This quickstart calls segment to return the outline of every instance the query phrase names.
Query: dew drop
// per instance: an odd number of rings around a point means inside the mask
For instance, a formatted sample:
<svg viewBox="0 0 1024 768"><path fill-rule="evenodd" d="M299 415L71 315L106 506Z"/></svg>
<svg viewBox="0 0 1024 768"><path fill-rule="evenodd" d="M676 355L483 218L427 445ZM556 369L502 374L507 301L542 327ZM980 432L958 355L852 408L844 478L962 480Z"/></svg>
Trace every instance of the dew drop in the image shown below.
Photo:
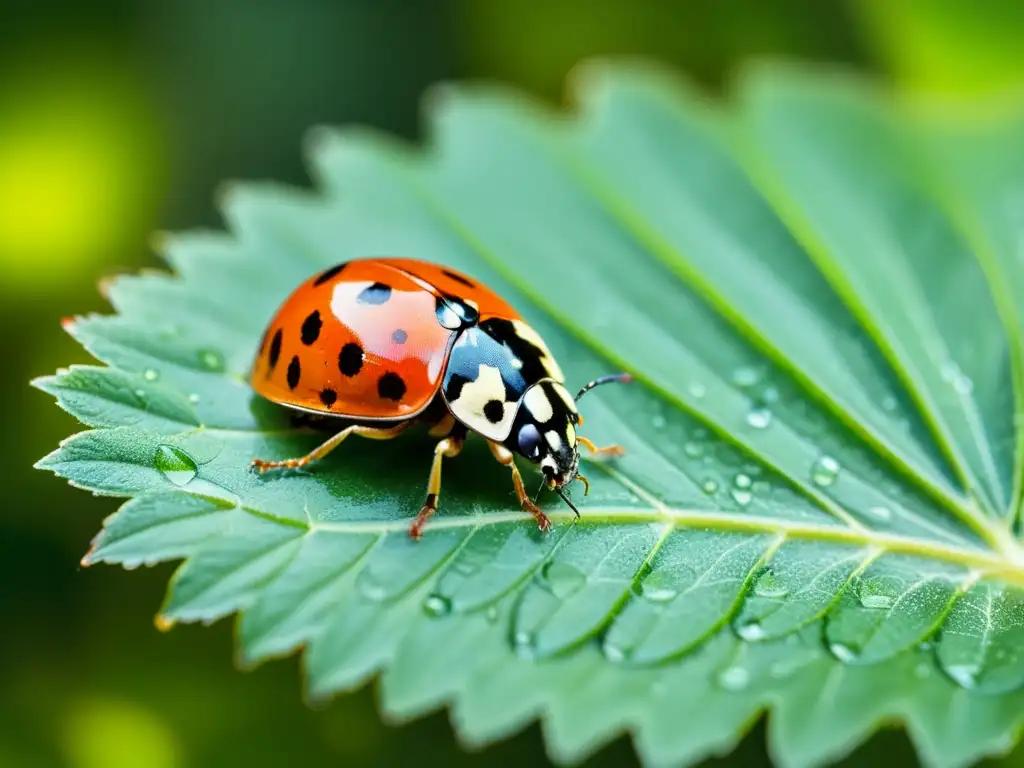
<svg viewBox="0 0 1024 768"><path fill-rule="evenodd" d="M787 584L770 569L765 569L757 578L753 587L754 594L760 597L767 598L782 598L787 596L790 590Z"/></svg>
<svg viewBox="0 0 1024 768"><path fill-rule="evenodd" d="M731 496L738 505L745 506L752 502L753 494L748 490L733 488L730 492Z"/></svg>
<svg viewBox="0 0 1024 768"><path fill-rule="evenodd" d="M492 624L496 623L498 618L498 610L496 606L492 605L487 609L485 613L485 617L488 622Z"/></svg>
<svg viewBox="0 0 1024 768"><path fill-rule="evenodd" d="M748 412L746 419L748 425L755 429L765 429L771 424L772 418L772 413L767 407L756 407Z"/></svg>
<svg viewBox="0 0 1024 768"><path fill-rule="evenodd" d="M602 650L606 658L613 663L618 663L626 660L628 655L626 650L612 643L606 642L603 645Z"/></svg>
<svg viewBox="0 0 1024 768"><path fill-rule="evenodd" d="M889 413L896 412L898 405L898 403L895 397L891 395L886 395L881 402L881 406L883 410Z"/></svg>
<svg viewBox="0 0 1024 768"><path fill-rule="evenodd" d="M365 569L358 574L356 585L361 595L374 602L380 602L384 600L388 597L389 591L386 585L380 581L373 569Z"/></svg>
<svg viewBox="0 0 1024 768"><path fill-rule="evenodd" d="M513 637L513 642L516 653L522 658L527 659L532 659L535 655L536 635L526 630L517 630Z"/></svg>
<svg viewBox="0 0 1024 768"><path fill-rule="evenodd" d="M700 383L692 383L689 387L688 391L691 396L697 399L703 398L705 396L707 391L705 386Z"/></svg>
<svg viewBox="0 0 1024 768"><path fill-rule="evenodd" d="M702 443L694 441L687 441L683 448L685 455L691 458L699 458L704 454L705 448Z"/></svg>
<svg viewBox="0 0 1024 768"><path fill-rule="evenodd" d="M184 486L195 478L198 472L198 468L194 459L187 453L179 448L161 443L156 449L154 457L154 466L173 484L177 486Z"/></svg>
<svg viewBox="0 0 1024 768"><path fill-rule="evenodd" d="M450 600L442 595L436 593L428 596L424 602L423 607L426 614L435 617L440 617L448 614L451 610L451 604Z"/></svg>
<svg viewBox="0 0 1024 768"><path fill-rule="evenodd" d="M932 665L925 661L923 661L916 665L914 672L915 676L919 679L927 679L932 673Z"/></svg>
<svg viewBox="0 0 1024 768"><path fill-rule="evenodd" d="M894 587L888 584L884 579L878 578L865 580L859 587L858 594L861 605L865 608L875 610L885 610L891 608L895 602Z"/></svg>
<svg viewBox="0 0 1024 768"><path fill-rule="evenodd" d="M199 394L195 393L188 394L188 401L193 404L197 404L201 399Z"/></svg>
<svg viewBox="0 0 1024 768"><path fill-rule="evenodd" d="M741 366L733 371L732 376L733 383L741 387L750 387L756 384L761 380L763 373L760 369L752 366Z"/></svg>
<svg viewBox="0 0 1024 768"><path fill-rule="evenodd" d="M757 642L763 640L766 636L766 632L760 623L756 621L752 621L740 625L735 628L736 634L745 641L750 642Z"/></svg>
<svg viewBox="0 0 1024 768"><path fill-rule="evenodd" d="M658 413L652 420L652 426L656 429L663 429L666 425L666 420L664 416Z"/></svg>
<svg viewBox="0 0 1024 768"><path fill-rule="evenodd" d="M891 510L883 506L872 506L868 511L870 515L876 519L883 521L891 520L892 514Z"/></svg>
<svg viewBox="0 0 1024 768"><path fill-rule="evenodd" d="M750 673L743 667L732 666L723 670L718 674L717 679L718 684L725 690L736 692L744 690L750 684Z"/></svg>
<svg viewBox="0 0 1024 768"><path fill-rule="evenodd" d="M205 370L212 371L222 371L224 368L224 357L220 352L212 349L204 349L199 351L198 356L200 364Z"/></svg>
<svg viewBox="0 0 1024 768"><path fill-rule="evenodd" d="M541 572L541 583L544 588L560 599L565 599L575 592L586 583L586 575L576 567L568 563L557 561L546 563Z"/></svg>
<svg viewBox="0 0 1024 768"><path fill-rule="evenodd" d="M857 660L858 654L855 650L844 644L836 642L832 643L828 646L830 653L838 660L845 663L851 663Z"/></svg>
<svg viewBox="0 0 1024 768"><path fill-rule="evenodd" d="M950 360L942 365L940 372L944 380L951 384L955 391L962 395L970 394L973 390L973 382L960 368L954 361Z"/></svg>
<svg viewBox="0 0 1024 768"><path fill-rule="evenodd" d="M147 368L143 374L143 378L148 381L155 381L159 379L160 375L158 371L151 368Z"/></svg>
<svg viewBox="0 0 1024 768"><path fill-rule="evenodd" d="M963 688L968 689L974 688L977 683L977 677L980 671L979 666L974 664L957 664L944 666L944 670L949 677L956 683Z"/></svg>
<svg viewBox="0 0 1024 768"><path fill-rule="evenodd" d="M753 482L751 477L744 473L738 473L734 478L733 483L736 488L743 489L748 489L752 486Z"/></svg>
<svg viewBox="0 0 1024 768"><path fill-rule="evenodd" d="M681 582L681 575L684 579L688 574L674 573L668 570L657 570L648 575L640 584L640 596L653 603L665 603L674 599L678 594L678 586Z"/></svg>
<svg viewBox="0 0 1024 768"><path fill-rule="evenodd" d="M704 493L710 495L714 493L718 490L719 486L718 482L712 478L707 478L702 481L701 488Z"/></svg>
<svg viewBox="0 0 1024 768"><path fill-rule="evenodd" d="M813 465L811 471L811 479L817 485L823 487L831 486L835 481L841 469L839 462L831 456L825 455L817 459Z"/></svg>
<svg viewBox="0 0 1024 768"><path fill-rule="evenodd" d="M144 402L146 399L146 394L145 390L141 389L135 389L134 392L135 396L140 400Z"/></svg>

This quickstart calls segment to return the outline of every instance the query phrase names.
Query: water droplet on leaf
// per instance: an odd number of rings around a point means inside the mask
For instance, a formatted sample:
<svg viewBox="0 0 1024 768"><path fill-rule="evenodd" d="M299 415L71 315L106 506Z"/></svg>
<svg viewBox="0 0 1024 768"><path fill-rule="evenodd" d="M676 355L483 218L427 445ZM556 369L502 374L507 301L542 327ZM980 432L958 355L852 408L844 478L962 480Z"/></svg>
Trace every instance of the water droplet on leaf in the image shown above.
<svg viewBox="0 0 1024 768"><path fill-rule="evenodd" d="M758 407L749 411L746 418L747 424L754 429L763 429L768 427L772 420L772 412L765 407Z"/></svg>
<svg viewBox="0 0 1024 768"><path fill-rule="evenodd" d="M763 373L760 369L753 366L741 366L733 371L732 378L733 383L741 387L750 387L756 384L761 380Z"/></svg>
<svg viewBox="0 0 1024 768"><path fill-rule="evenodd" d="M444 616L450 612L451 608L451 602L444 596L435 593L427 597L423 604L424 610L428 615L436 617Z"/></svg>
<svg viewBox="0 0 1024 768"><path fill-rule="evenodd" d="M701 488L704 493L709 495L714 493L718 490L719 486L718 482L712 478L707 478L701 483Z"/></svg>
<svg viewBox="0 0 1024 768"><path fill-rule="evenodd" d="M673 600L678 594L678 586L680 582L679 574L675 574L666 569L651 572L640 584L640 595L645 599L654 603L664 603Z"/></svg>
<svg viewBox="0 0 1024 768"><path fill-rule="evenodd" d="M691 458L698 458L704 454L704 445L701 443L693 441L687 441L684 445L684 453Z"/></svg>
<svg viewBox="0 0 1024 768"><path fill-rule="evenodd" d="M498 616L498 610L496 606L492 605L487 609L485 613L485 617L488 622L492 624L496 623Z"/></svg>
<svg viewBox="0 0 1024 768"><path fill-rule="evenodd" d="M626 651L613 643L605 642L602 647L602 650L606 658L613 663L618 663L624 661L628 655Z"/></svg>
<svg viewBox="0 0 1024 768"><path fill-rule="evenodd" d="M831 643L828 647L831 654L840 661L846 663L855 662L859 654L855 650L844 644L840 643Z"/></svg>
<svg viewBox="0 0 1024 768"><path fill-rule="evenodd" d="M754 594L760 597L769 598L779 598L786 597L790 591L788 585L770 569L765 569L757 578L753 587Z"/></svg>
<svg viewBox="0 0 1024 768"><path fill-rule="evenodd" d="M170 445L162 444L157 446L154 458L154 465L173 485L184 486L195 478L198 472L198 468L194 459L187 453L179 448Z"/></svg>
<svg viewBox="0 0 1024 768"><path fill-rule="evenodd" d="M694 383L690 385L688 392L691 396L697 399L703 398L706 393L706 387L702 384L698 383Z"/></svg>
<svg viewBox="0 0 1024 768"><path fill-rule="evenodd" d="M825 455L817 459L811 469L811 479L817 485L823 487L831 486L835 481L841 469L839 462L831 456Z"/></svg>
<svg viewBox="0 0 1024 768"><path fill-rule="evenodd" d="M547 590L560 599L565 599L575 592L586 583L586 575L576 567L568 563L557 561L546 563L541 572L541 583Z"/></svg>
<svg viewBox="0 0 1024 768"><path fill-rule="evenodd" d="M871 516L879 520L887 521L891 519L892 515L891 510L883 506L873 506L868 511Z"/></svg>
<svg viewBox="0 0 1024 768"><path fill-rule="evenodd" d="M872 578L864 581L859 587L858 594L861 605L866 609L882 610L891 608L896 600L896 588L881 578Z"/></svg>
<svg viewBox="0 0 1024 768"><path fill-rule="evenodd" d="M765 638L766 632L759 622L752 621L747 623L739 625L735 629L736 634L742 639L748 642L757 642Z"/></svg>
<svg viewBox="0 0 1024 768"><path fill-rule="evenodd" d="M980 669L978 665L972 664L956 664L944 666L944 670L949 677L956 683L963 688L970 689L975 687Z"/></svg>
<svg viewBox="0 0 1024 768"><path fill-rule="evenodd" d="M193 404L197 404L201 399L199 394L195 393L191 393L188 397L188 401Z"/></svg>
<svg viewBox="0 0 1024 768"><path fill-rule="evenodd" d="M748 474L740 473L734 477L734 487L742 489L749 489L753 483L752 479Z"/></svg>
<svg viewBox="0 0 1024 768"><path fill-rule="evenodd" d="M158 380L160 375L158 371L151 368L147 368L143 374L143 378L148 381L154 381Z"/></svg>
<svg viewBox="0 0 1024 768"><path fill-rule="evenodd" d="M744 507L752 501L753 495L750 491L742 489L734 489L731 490L730 494L737 504Z"/></svg>
<svg viewBox="0 0 1024 768"><path fill-rule="evenodd" d="M218 351L210 349L199 350L198 356L200 363L205 370L212 371L222 371L224 368L224 356Z"/></svg>
<svg viewBox="0 0 1024 768"><path fill-rule="evenodd" d="M744 690L750 684L750 675L748 671L742 667L732 666L723 670L718 674L717 679L718 684L725 690L736 692Z"/></svg>

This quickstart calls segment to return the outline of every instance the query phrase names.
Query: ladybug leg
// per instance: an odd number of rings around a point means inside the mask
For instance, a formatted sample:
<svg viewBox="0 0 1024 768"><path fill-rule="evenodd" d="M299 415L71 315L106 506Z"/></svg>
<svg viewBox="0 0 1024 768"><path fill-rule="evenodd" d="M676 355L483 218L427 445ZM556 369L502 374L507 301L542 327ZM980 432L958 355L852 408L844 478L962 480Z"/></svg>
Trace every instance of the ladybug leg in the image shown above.
<svg viewBox="0 0 1024 768"><path fill-rule="evenodd" d="M449 437L440 441L435 448L433 461L428 482L428 491L425 503L410 528L409 535L414 539L420 539L423 528L428 520L437 511L437 503L441 485L441 471L443 458L457 456L461 451L464 441L456 437Z"/></svg>
<svg viewBox="0 0 1024 768"><path fill-rule="evenodd" d="M522 509L531 513L535 519L541 531L548 531L551 526L551 521L529 497L527 493L520 473L515 463L513 453L498 443L487 441L492 454L499 463L510 468L516 493Z"/></svg>
<svg viewBox="0 0 1024 768"><path fill-rule="evenodd" d="M613 445L598 447L590 440L582 436L578 436L576 441L586 447L593 458L611 456L618 457L624 455L625 451L623 447L619 445Z"/></svg>
<svg viewBox="0 0 1024 768"><path fill-rule="evenodd" d="M273 461L258 459L253 459L249 467L261 473L270 469L287 468L300 468L327 455L350 435L358 435L366 438L378 440L387 440L396 437L409 428L411 422L401 422L390 427L380 428L362 425L352 425L334 435L304 456L297 458Z"/></svg>

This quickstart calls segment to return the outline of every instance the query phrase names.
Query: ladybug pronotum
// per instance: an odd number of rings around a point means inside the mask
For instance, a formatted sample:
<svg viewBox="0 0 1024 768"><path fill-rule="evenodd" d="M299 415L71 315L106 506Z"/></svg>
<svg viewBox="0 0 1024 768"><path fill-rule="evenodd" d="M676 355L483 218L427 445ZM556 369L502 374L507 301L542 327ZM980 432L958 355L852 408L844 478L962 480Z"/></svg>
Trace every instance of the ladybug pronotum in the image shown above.
<svg viewBox="0 0 1024 768"><path fill-rule="evenodd" d="M588 483L578 470L580 444L594 455L621 456L620 446L598 447L575 431L581 420L575 403L589 388L612 381L630 381L629 374L606 376L589 383L573 398L565 387L563 374L543 340L506 301L488 288L458 272L421 260L383 258L354 260L333 267L304 282L285 301L265 331L249 380L257 393L275 403L315 416L342 419L346 426L303 457L270 461L255 458L251 466L258 471L302 467L327 455L351 434L384 441L398 436L415 423L426 423L437 438L425 502L409 531L416 539L437 507L443 458L458 455L469 432L485 437L496 460L510 469L520 506L533 515L542 531L550 528L550 519L529 499L513 455L517 453L539 466L547 484L578 514L561 489L575 479Z"/></svg>

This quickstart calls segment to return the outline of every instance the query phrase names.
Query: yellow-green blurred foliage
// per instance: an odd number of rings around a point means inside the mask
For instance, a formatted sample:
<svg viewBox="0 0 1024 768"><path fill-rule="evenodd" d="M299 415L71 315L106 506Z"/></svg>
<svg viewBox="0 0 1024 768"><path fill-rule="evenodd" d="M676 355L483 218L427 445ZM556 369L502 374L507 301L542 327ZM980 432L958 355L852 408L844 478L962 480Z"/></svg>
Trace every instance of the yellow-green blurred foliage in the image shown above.
<svg viewBox="0 0 1024 768"><path fill-rule="evenodd" d="M558 99L566 73L578 59L591 55L642 54L676 65L712 89L721 85L731 69L750 58L774 55L836 62L886 78L904 89L962 97L1020 84L1024 76L1024 3L1006 2L745 0L694 3L666 0L452 0L434 3L394 0L117 0L34 2L6 3L0 24L0 316L4 331L2 463L6 496L0 510L0 766L145 767L250 765L512 765L540 761L543 749L537 728L479 755L462 755L442 714L395 730L381 723L367 690L312 711L301 702L300 667L293 658L244 673L233 670L230 622L158 633L151 624L171 568L166 566L126 574L108 567L81 570L77 563L114 500L93 498L29 467L78 426L27 384L30 378L88 358L59 329L60 316L107 309L96 290L98 278L121 271L159 265L146 246L151 231L218 225L212 194L222 178L256 178L306 184L299 145L303 132L311 124L362 122L411 138L417 134L418 97L429 83L453 77L495 78ZM911 751L903 735L887 735L858 753L850 763L906 765ZM767 764L759 730L727 762L750 766ZM601 765L629 764L632 752L622 740L594 761Z"/></svg>

